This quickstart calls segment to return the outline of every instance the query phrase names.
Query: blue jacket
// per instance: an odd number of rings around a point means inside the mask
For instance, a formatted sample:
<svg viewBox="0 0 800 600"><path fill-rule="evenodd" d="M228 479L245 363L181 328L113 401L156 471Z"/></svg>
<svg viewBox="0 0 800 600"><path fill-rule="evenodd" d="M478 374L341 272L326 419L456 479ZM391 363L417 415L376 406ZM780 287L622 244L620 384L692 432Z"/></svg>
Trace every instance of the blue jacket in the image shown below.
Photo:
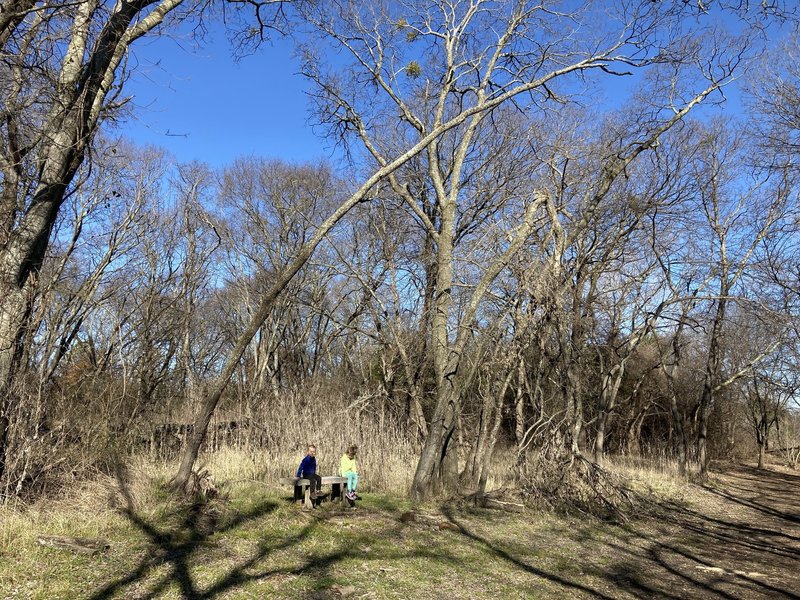
<svg viewBox="0 0 800 600"><path fill-rule="evenodd" d="M297 471L297 477L302 477L304 473L311 474L316 474L316 458L307 454L301 462L299 467Z"/></svg>

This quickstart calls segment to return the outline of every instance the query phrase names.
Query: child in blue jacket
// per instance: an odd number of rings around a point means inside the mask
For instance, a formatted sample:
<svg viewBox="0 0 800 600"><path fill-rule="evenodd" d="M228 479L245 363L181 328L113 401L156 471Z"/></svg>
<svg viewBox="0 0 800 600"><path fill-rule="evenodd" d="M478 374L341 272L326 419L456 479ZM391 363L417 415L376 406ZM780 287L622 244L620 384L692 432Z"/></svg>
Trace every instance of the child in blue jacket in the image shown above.
<svg viewBox="0 0 800 600"><path fill-rule="evenodd" d="M321 478L316 472L317 465L315 456L316 454L316 446L310 444L307 449L307 453L299 465L296 477L308 479L310 483L310 498L316 499L321 486Z"/></svg>

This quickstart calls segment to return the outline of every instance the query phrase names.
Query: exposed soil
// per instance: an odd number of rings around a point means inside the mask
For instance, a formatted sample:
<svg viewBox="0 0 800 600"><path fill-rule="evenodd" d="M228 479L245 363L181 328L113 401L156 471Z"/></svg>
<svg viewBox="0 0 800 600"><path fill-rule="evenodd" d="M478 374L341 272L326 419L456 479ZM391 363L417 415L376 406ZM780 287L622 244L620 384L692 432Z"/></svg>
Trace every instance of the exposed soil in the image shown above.
<svg viewBox="0 0 800 600"><path fill-rule="evenodd" d="M620 587L613 597L692 598L800 598L800 476L792 473L741 466L728 466L718 471L690 506L667 506L661 522L642 522L629 527L631 536L616 549L631 560L622 560L609 577Z"/></svg>

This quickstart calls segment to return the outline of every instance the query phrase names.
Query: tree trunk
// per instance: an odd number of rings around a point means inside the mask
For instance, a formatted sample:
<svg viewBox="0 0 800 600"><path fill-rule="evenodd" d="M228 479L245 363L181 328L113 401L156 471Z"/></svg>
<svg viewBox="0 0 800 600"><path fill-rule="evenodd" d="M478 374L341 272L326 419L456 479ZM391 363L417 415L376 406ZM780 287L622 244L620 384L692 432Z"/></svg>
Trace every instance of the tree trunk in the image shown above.
<svg viewBox="0 0 800 600"><path fill-rule="evenodd" d="M406 395L406 415L409 437L416 442L424 440L429 432L422 405L422 398L424 391L424 371L426 359L427 345L423 339L421 349L417 357L417 365L415 369L412 365L408 353L401 343L396 344L402 362L408 388ZM426 335L427 326L423 325L423 330L420 335Z"/></svg>
<svg viewBox="0 0 800 600"><path fill-rule="evenodd" d="M758 469L765 469L765 464L766 452L768 449L768 440L770 424L765 415L762 414L762 416L756 428L756 439L758 447Z"/></svg>
<svg viewBox="0 0 800 600"><path fill-rule="evenodd" d="M514 404L515 426L515 439L517 446L521 445L525 432L525 383L527 379L525 371L525 363L524 358L520 356L517 366L518 373L517 378L517 386L515 392Z"/></svg>
<svg viewBox="0 0 800 600"><path fill-rule="evenodd" d="M689 444L684 417L678 405L676 382L676 375L681 359L681 353L680 336L685 323L686 313L686 308L684 307L677 329L672 338L672 364L668 365L662 355L661 365L667 379L669 387L670 412L673 426L678 438L677 445L679 474L686 477L688 470L688 454Z"/></svg>
<svg viewBox="0 0 800 600"><path fill-rule="evenodd" d="M412 384L412 388L408 394L408 404L407 408L408 414L408 423L410 438L416 441L423 440L427 436L428 428L423 411L418 388L416 384Z"/></svg>
<svg viewBox="0 0 800 600"><path fill-rule="evenodd" d="M487 389L482 389L483 402L481 407L479 425L475 439L461 476L462 485L469 487L474 487L478 484L487 461L487 456L491 454L497 439L505 396L514 373L513 369L507 373L498 389L492 389L497 387L490 382Z"/></svg>
<svg viewBox="0 0 800 600"><path fill-rule="evenodd" d="M0 482L3 482L6 471L7 463L7 454L8 442L11 424L9 416L12 400L7 386L0 385Z"/></svg>
<svg viewBox="0 0 800 600"><path fill-rule="evenodd" d="M618 393L624 373L625 368L624 361L619 364L614 366L603 378L603 386L601 394L601 410L598 416L597 434L595 439L594 454L595 463L601 466L603 465L605 450L605 434L611 418L611 413L615 406Z"/></svg>
<svg viewBox="0 0 800 600"><path fill-rule="evenodd" d="M485 492L492 459L496 445L503 415L503 406L506 392L509 386L514 370L510 370L505 379L499 391L495 400L492 424L485 438L481 451L476 458L477 472L478 477L477 482L472 482L477 484L477 492L482 496Z"/></svg>
<svg viewBox="0 0 800 600"><path fill-rule="evenodd" d="M441 482L436 478L442 474L441 466L445 461L455 429L455 390L447 389L439 392L447 396L437 399L436 408L429 427L428 435L425 440L417 466L411 490L412 500L420 501L432 493L441 492Z"/></svg>
<svg viewBox="0 0 800 600"><path fill-rule="evenodd" d="M708 421L713 407L714 395L714 387L719 380L719 376L721 356L722 329L726 313L726 297L729 292L727 268L727 264L723 261L721 274L722 280L720 294L709 340L709 348L702 393L698 410L698 428L696 446L697 457L701 478L707 477L708 469L707 443Z"/></svg>
<svg viewBox="0 0 800 600"><path fill-rule="evenodd" d="M431 323L431 348L435 377L437 401L430 427L415 474L411 491L412 498L417 502L439 485L433 480L437 471L442 474L441 467L445 461L455 428L459 400L454 380L457 374L458 358L451 354L448 324L452 302L453 261L456 208L455 195L444 192L443 175L439 170L437 142L428 147L429 165L429 174L437 188L437 198L440 209L441 220L435 256L435 289Z"/></svg>
<svg viewBox="0 0 800 600"><path fill-rule="evenodd" d="M566 408L565 415L565 423L567 434L564 441L569 445L569 451L574 454L579 454L579 448L578 441L582 427L582 404L575 389L576 384L573 369L571 353L562 353L562 362L567 361L564 366L565 372L561 386L561 392L563 396L563 403Z"/></svg>
<svg viewBox="0 0 800 600"><path fill-rule="evenodd" d="M30 311L29 306L24 289L19 288L4 281L0 283L0 297L4 298L0 305L0 483L4 480L8 463L9 454L11 450L8 446L11 435L10 428L14 426L11 415L17 413L16 406L20 400L14 389L13 382L19 359L22 353L21 341L24 337L26 320Z"/></svg>
<svg viewBox="0 0 800 600"><path fill-rule="evenodd" d="M641 453L641 429L646 411L644 407L634 415L634 417L628 425L626 436L626 448L629 455L634 456L639 456Z"/></svg>

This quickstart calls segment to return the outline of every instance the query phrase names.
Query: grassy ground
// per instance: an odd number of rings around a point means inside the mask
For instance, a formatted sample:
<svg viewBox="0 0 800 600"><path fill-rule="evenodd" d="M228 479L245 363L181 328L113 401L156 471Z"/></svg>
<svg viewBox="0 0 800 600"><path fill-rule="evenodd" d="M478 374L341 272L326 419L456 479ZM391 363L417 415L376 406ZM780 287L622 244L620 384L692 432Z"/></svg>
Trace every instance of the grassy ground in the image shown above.
<svg viewBox="0 0 800 600"><path fill-rule="evenodd" d="M716 473L709 486L673 484L662 496L669 499L653 515L618 523L532 512L517 514L450 505L429 505L410 515L411 506L398 496L366 493L355 511L330 502L310 512L289 501L290 492L252 481L218 482L227 498L199 506L180 504L135 471L116 480L100 480L61 499L19 509L0 508L0 598L624 598L800 598L800 477L792 473L733 467ZM40 535L64 535L107 539L111 549L91 556L37 544Z"/></svg>

